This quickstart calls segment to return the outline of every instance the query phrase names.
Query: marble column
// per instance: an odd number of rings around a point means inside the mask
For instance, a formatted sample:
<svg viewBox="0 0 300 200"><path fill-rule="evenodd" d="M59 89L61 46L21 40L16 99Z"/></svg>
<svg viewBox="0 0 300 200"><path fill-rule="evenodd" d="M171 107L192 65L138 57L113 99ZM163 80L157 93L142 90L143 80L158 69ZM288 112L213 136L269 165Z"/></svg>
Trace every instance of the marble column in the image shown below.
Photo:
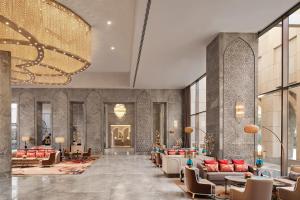
<svg viewBox="0 0 300 200"><path fill-rule="evenodd" d="M10 52L0 51L0 176L10 176L11 172L11 134L10 130L11 108L11 98L10 75L11 57Z"/></svg>
<svg viewBox="0 0 300 200"><path fill-rule="evenodd" d="M220 158L239 158L246 159L249 163L253 162L254 154L254 137L244 134L243 127L249 123L255 123L256 108L255 95L256 93L255 78L257 54L257 35L254 33L221 33L207 46L207 133L213 135L215 144L213 150L213 154ZM244 109L244 116L240 117L236 117L236 105L242 105Z"/></svg>

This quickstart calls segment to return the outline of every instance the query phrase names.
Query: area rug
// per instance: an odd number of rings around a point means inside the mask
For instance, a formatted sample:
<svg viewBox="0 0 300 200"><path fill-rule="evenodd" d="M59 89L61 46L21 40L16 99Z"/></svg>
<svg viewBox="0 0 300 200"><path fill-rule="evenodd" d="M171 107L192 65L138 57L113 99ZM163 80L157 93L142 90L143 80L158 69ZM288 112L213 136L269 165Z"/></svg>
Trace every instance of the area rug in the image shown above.
<svg viewBox="0 0 300 200"><path fill-rule="evenodd" d="M226 187L222 186L217 185L216 188L216 197L219 199L225 199L229 198L229 195L225 194L225 188ZM188 191L184 183L179 180L175 180L175 184L182 190L187 193L191 195ZM195 198L199 198L200 200L199 196L196 195Z"/></svg>
<svg viewBox="0 0 300 200"><path fill-rule="evenodd" d="M86 171L86 169L92 165L95 162L96 158L89 158L91 159L81 160L68 160L54 165L50 167L46 167L40 168L42 167L37 166L22 168L18 167L16 168L12 168L12 175L16 176L37 175L76 175L81 174Z"/></svg>

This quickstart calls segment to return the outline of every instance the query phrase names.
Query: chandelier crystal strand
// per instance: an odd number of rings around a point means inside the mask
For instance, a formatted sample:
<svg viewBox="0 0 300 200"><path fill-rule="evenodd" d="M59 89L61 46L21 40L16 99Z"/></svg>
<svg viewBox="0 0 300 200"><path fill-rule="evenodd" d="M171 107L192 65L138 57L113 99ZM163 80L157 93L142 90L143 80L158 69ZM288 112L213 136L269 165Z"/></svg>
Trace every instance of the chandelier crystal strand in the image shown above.
<svg viewBox="0 0 300 200"><path fill-rule="evenodd" d="M0 5L0 50L10 51L12 56L12 84L46 84L55 85L68 84L71 80L71 75L83 71L90 66L91 48L91 27L81 18L69 9L54 0L1 0Z"/></svg>

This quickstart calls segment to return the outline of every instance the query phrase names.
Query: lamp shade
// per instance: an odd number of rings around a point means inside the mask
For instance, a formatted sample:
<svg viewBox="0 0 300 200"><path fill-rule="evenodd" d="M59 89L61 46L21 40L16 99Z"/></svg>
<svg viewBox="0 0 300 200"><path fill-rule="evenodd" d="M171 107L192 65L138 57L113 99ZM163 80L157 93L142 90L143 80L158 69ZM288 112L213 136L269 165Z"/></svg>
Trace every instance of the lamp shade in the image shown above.
<svg viewBox="0 0 300 200"><path fill-rule="evenodd" d="M248 125L244 126L244 132L250 134L255 134L259 131L259 127L253 124L246 124Z"/></svg>
<svg viewBox="0 0 300 200"><path fill-rule="evenodd" d="M55 137L55 142L59 144L60 144L64 143L65 139L64 141L64 137Z"/></svg>
<svg viewBox="0 0 300 200"><path fill-rule="evenodd" d="M30 136L22 136L21 139L23 142L28 142L30 140Z"/></svg>
<svg viewBox="0 0 300 200"><path fill-rule="evenodd" d="M186 132L184 133L191 134L193 132L193 128L191 127L185 127L184 131Z"/></svg>

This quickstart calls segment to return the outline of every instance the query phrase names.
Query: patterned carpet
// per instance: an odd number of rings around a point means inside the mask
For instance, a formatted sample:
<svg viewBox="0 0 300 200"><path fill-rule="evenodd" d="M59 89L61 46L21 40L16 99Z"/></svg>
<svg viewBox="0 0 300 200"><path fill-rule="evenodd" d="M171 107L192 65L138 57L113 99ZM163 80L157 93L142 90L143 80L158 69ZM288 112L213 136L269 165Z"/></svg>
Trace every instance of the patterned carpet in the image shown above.
<svg viewBox="0 0 300 200"><path fill-rule="evenodd" d="M76 175L81 174L89 167L95 162L96 158L89 158L91 159L81 160L68 160L54 165L50 167L43 167L43 168L38 166L21 168L20 167L14 168L12 168L12 175L16 176L37 175Z"/></svg>

